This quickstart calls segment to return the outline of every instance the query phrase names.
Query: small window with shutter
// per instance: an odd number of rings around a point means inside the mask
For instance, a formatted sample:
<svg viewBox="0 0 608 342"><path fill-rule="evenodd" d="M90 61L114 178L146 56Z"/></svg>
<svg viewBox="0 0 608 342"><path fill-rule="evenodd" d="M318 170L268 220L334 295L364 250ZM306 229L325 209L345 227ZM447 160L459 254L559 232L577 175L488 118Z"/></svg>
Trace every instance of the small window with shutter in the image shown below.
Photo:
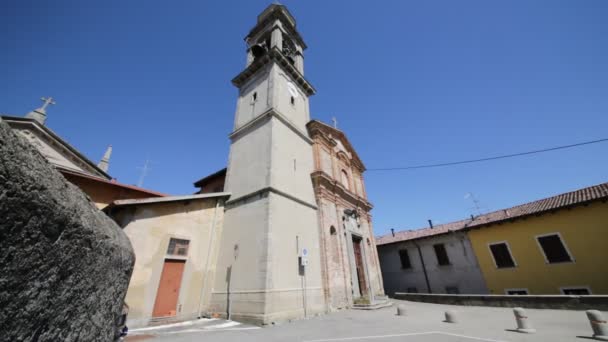
<svg viewBox="0 0 608 342"><path fill-rule="evenodd" d="M538 236L536 238L545 258L547 263L559 263L570 262L574 261L567 249L565 244L561 237L557 232L549 234Z"/></svg>
<svg viewBox="0 0 608 342"><path fill-rule="evenodd" d="M171 237L167 251L167 255L175 256L186 257L188 253L189 244L189 240L172 238Z"/></svg>
<svg viewBox="0 0 608 342"><path fill-rule="evenodd" d="M407 249L403 249L399 250L399 255L402 269L408 269L412 268L409 256Z"/></svg>
<svg viewBox="0 0 608 342"><path fill-rule="evenodd" d="M489 244L489 248L497 268L511 268L516 266L515 262L511 254L508 244L505 242L497 242Z"/></svg>
<svg viewBox="0 0 608 342"><path fill-rule="evenodd" d="M433 246L437 259L438 265L450 265L450 261L444 244L435 244Z"/></svg>

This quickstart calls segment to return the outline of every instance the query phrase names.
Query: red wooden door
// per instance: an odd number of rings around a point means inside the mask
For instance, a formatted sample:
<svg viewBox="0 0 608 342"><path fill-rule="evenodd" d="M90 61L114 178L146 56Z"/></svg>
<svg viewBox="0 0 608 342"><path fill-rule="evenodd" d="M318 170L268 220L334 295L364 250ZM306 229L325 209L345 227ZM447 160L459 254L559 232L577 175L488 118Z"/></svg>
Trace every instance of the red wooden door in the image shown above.
<svg viewBox="0 0 608 342"><path fill-rule="evenodd" d="M355 260L357 275L361 297L367 295L368 291L365 278L365 274L363 262L362 250L361 243L361 239L357 239L353 238L353 243Z"/></svg>
<svg viewBox="0 0 608 342"><path fill-rule="evenodd" d="M175 316L183 272L185 264L185 261L181 260L165 260L157 293L153 311L153 317L158 317Z"/></svg>

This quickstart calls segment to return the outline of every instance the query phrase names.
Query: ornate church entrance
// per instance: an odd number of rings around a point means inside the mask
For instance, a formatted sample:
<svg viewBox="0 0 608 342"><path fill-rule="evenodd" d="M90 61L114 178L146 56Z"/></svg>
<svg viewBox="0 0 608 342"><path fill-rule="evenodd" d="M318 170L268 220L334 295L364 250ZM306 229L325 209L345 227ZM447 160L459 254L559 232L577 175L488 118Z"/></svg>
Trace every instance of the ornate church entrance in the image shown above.
<svg viewBox="0 0 608 342"><path fill-rule="evenodd" d="M362 247L361 244L362 239L359 237L353 236L353 249L354 253L356 270L360 294L362 297L367 296L368 290L365 275L365 271L363 263Z"/></svg>

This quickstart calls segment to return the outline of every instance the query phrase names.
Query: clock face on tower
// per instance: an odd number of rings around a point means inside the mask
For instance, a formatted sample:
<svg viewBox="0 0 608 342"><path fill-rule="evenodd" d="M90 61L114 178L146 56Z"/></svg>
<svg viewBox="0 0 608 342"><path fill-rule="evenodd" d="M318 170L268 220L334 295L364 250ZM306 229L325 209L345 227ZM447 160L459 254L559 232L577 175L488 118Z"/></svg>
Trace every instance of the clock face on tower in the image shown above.
<svg viewBox="0 0 608 342"><path fill-rule="evenodd" d="M295 86L292 82L287 82L287 88L291 96L295 97L293 98L298 98L298 92Z"/></svg>

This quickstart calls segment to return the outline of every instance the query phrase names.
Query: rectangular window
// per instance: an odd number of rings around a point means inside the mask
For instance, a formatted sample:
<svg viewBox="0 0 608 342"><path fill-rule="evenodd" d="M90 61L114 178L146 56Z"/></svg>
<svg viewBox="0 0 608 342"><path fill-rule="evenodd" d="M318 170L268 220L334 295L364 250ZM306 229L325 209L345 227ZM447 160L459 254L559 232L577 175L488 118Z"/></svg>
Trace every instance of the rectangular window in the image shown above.
<svg viewBox="0 0 608 342"><path fill-rule="evenodd" d="M497 268L508 268L515 267L515 263L513 258L510 252L510 250L506 242L501 242L497 243L493 243L489 245L490 250Z"/></svg>
<svg viewBox="0 0 608 342"><path fill-rule="evenodd" d="M409 256L407 249L401 249L403 250L399 250L399 255L402 269L409 269L411 268L411 264Z"/></svg>
<svg viewBox="0 0 608 342"><path fill-rule="evenodd" d="M590 295L591 293L588 287L572 287L568 288L561 288L561 290L562 294L567 295Z"/></svg>
<svg viewBox="0 0 608 342"><path fill-rule="evenodd" d="M188 252L189 244L189 240L172 238L171 237L167 251L167 255L180 256L187 256Z"/></svg>
<svg viewBox="0 0 608 342"><path fill-rule="evenodd" d="M447 286L445 289L447 294L460 294L459 289L457 286Z"/></svg>
<svg viewBox="0 0 608 342"><path fill-rule="evenodd" d="M407 293L418 293L418 292L416 287L408 287L407 289Z"/></svg>
<svg viewBox="0 0 608 342"><path fill-rule="evenodd" d="M439 265L449 265L450 263L444 244L435 244L433 246L437 259Z"/></svg>
<svg viewBox="0 0 608 342"><path fill-rule="evenodd" d="M506 289L505 292L508 295L528 295L529 293L527 289Z"/></svg>
<svg viewBox="0 0 608 342"><path fill-rule="evenodd" d="M554 263L569 262L573 261L560 235L556 233L548 234L549 235L537 236L536 238L545 257L546 263Z"/></svg>

